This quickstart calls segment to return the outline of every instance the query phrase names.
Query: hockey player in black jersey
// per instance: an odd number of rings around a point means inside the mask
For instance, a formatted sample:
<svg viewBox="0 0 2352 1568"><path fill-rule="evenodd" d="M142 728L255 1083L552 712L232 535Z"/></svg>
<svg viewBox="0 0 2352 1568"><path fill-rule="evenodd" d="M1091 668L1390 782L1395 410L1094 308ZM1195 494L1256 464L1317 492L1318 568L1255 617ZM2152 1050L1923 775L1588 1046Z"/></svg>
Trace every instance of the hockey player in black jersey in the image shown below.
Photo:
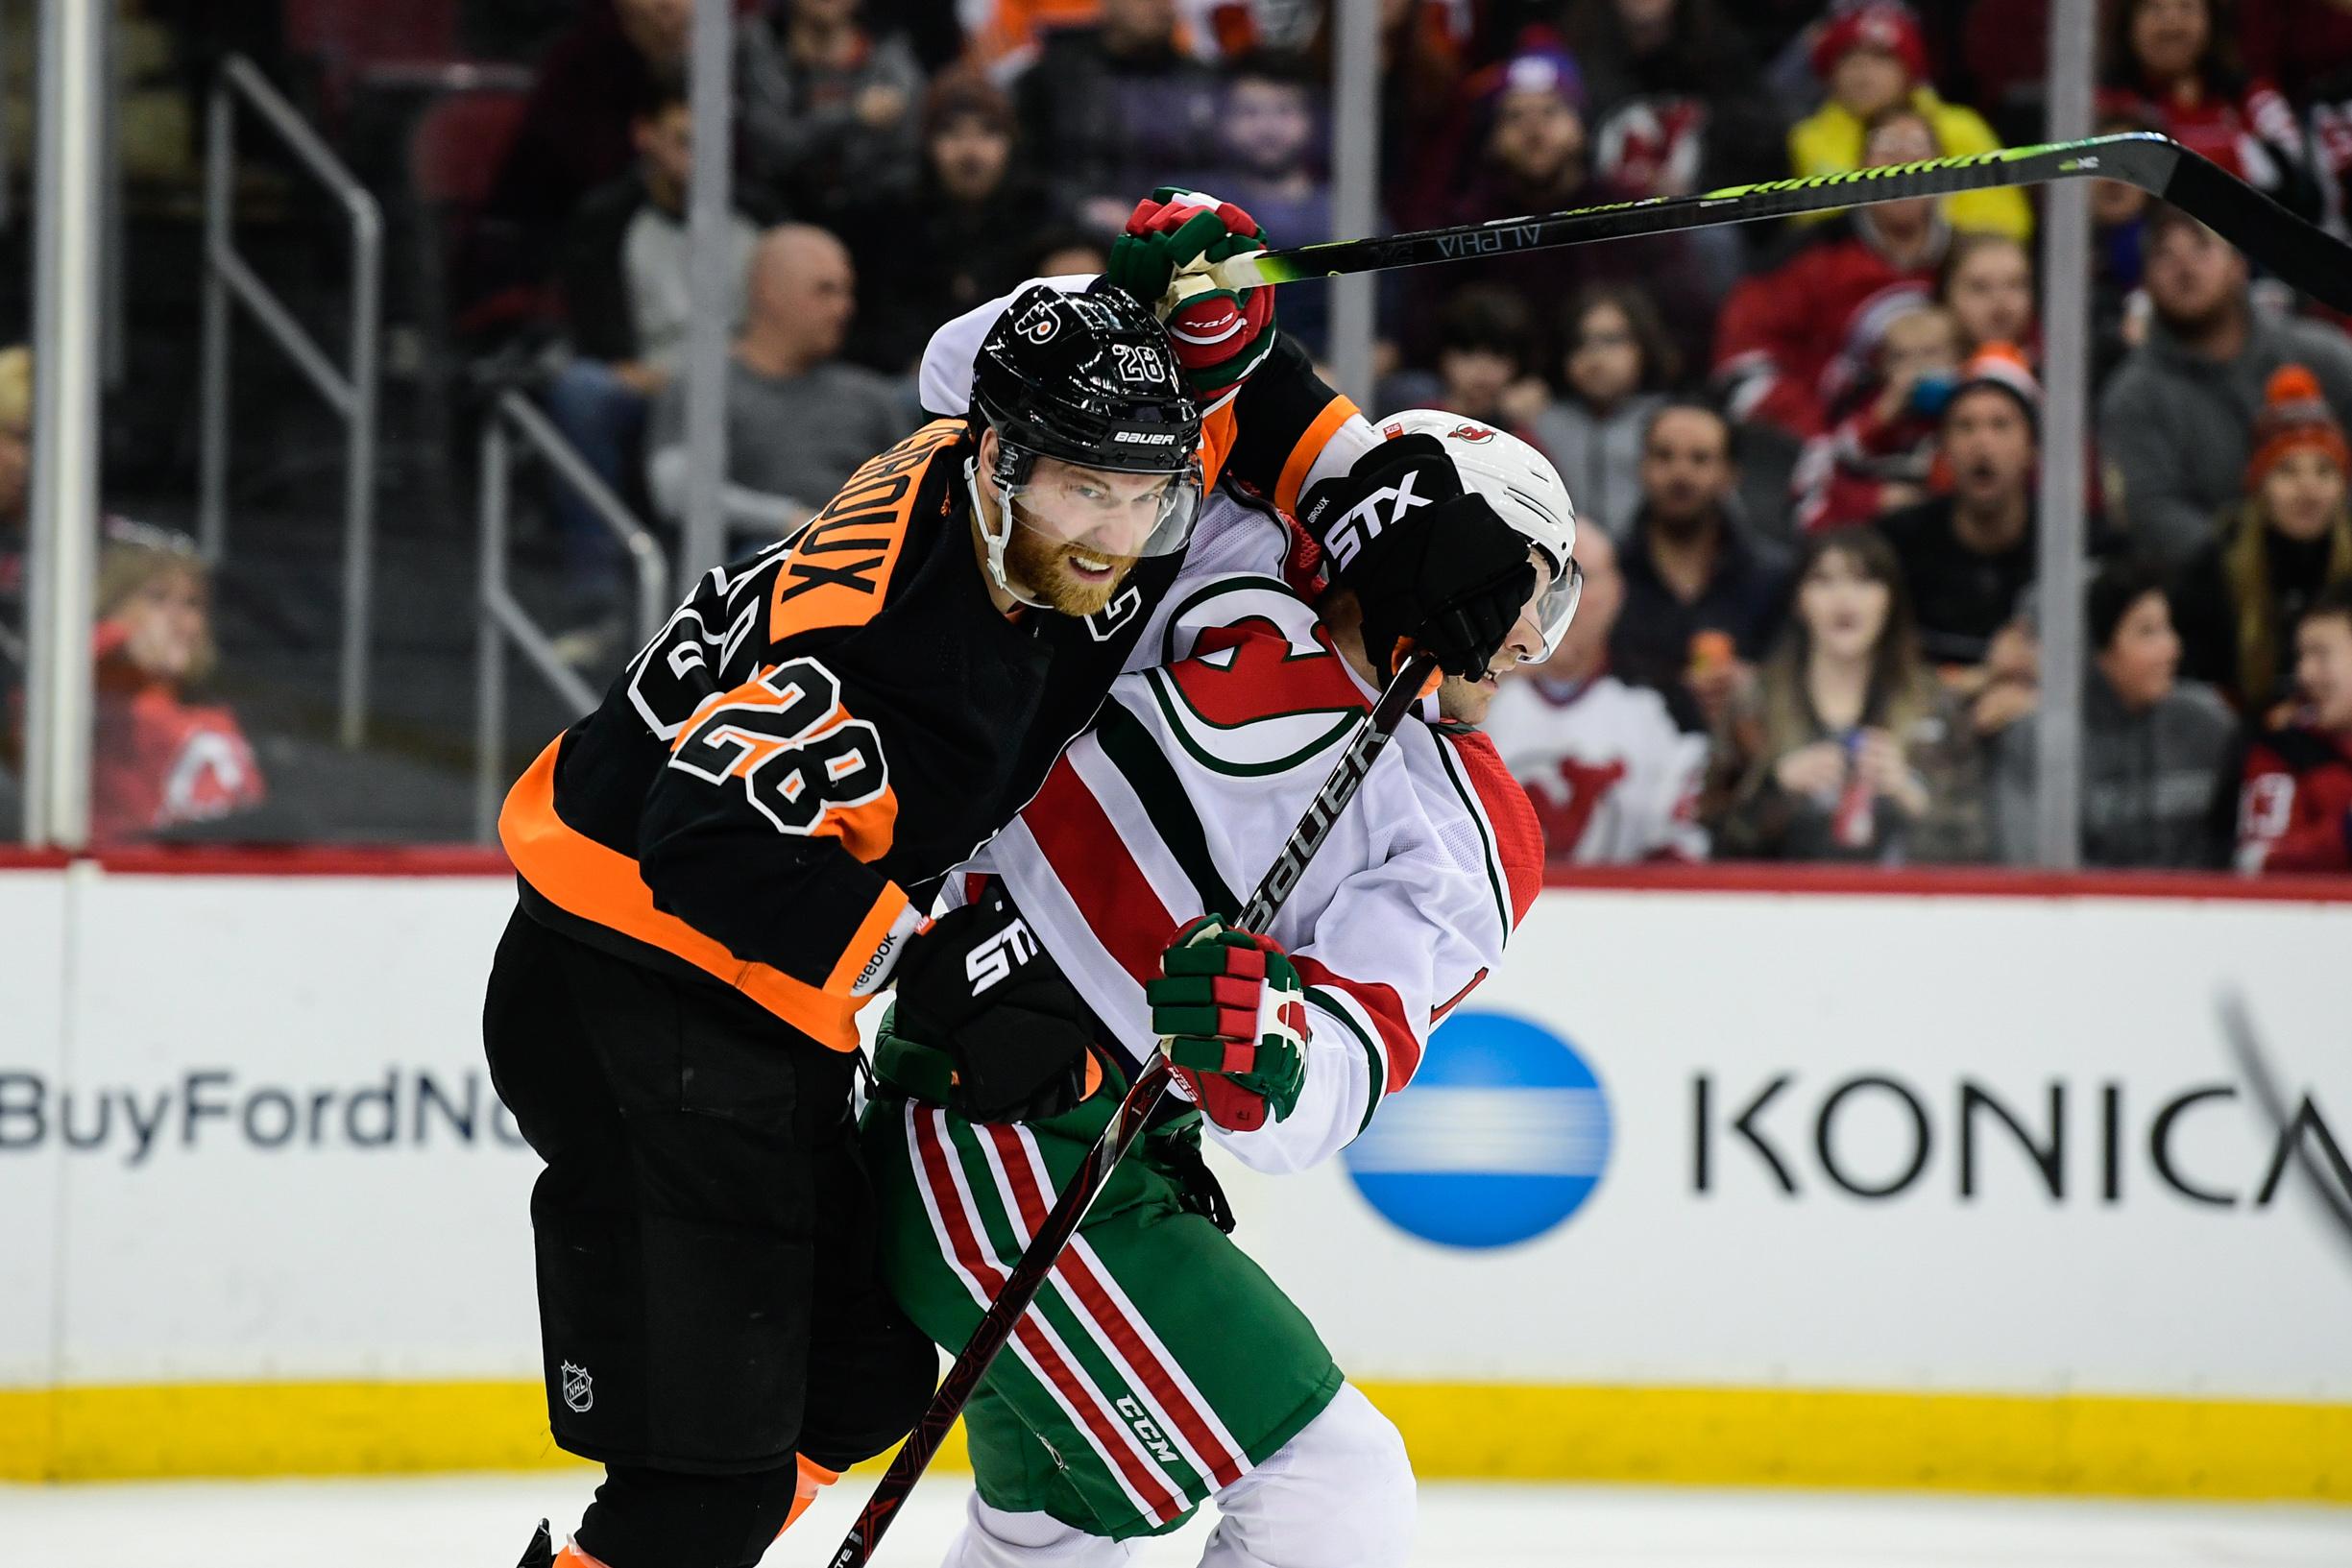
<svg viewBox="0 0 2352 1568"><path fill-rule="evenodd" d="M902 1437L932 1389L935 1357L879 1284L869 1194L848 1122L858 1007L885 985L910 944L930 945L921 973L954 976L984 934L957 915L923 921L941 876L1019 809L1103 697L1152 607L1172 589L1204 488L1225 475L1290 508L1310 482L1339 480L1377 438L1273 329L1269 302L1187 298L1183 320L1218 333L1213 357L1179 348L1134 295L1103 281L1079 291L1031 286L994 321L978 359L967 418L934 422L866 464L803 531L740 564L711 571L588 716L555 738L512 789L499 827L521 891L492 973L483 1026L495 1083L546 1167L532 1196L548 1411L556 1442L608 1471L570 1545L524 1559L593 1568L748 1568L824 1481ZM1334 517L1378 643L1410 636L1454 669L1486 664L1527 594L1525 543L1474 495L1425 507L1392 473ZM959 1036L957 1109L975 1120L1053 1115L1083 1092L1085 1012L1073 994L1026 998L1022 1025ZM1121 279L1160 299L1182 265L1257 236L1244 213L1190 198L1145 203L1114 259Z"/></svg>

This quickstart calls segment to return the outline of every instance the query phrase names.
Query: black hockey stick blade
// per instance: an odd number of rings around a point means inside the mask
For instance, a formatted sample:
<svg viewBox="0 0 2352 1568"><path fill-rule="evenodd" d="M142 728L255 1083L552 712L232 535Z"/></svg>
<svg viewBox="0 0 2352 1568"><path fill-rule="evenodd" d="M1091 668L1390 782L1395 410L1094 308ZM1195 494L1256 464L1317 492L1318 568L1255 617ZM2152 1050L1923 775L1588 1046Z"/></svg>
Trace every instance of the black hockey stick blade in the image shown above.
<svg viewBox="0 0 2352 1568"><path fill-rule="evenodd" d="M2324 1164L2311 1152L2310 1140L2296 1135L2305 1105L2290 1105L2280 1079L2261 1045L2243 993L2232 987L2221 992L2217 1004L2223 1035L2267 1122L2279 1138L2292 1140L2292 1154L2335 1232L2352 1257L2352 1170L2332 1143L2323 1145L2330 1158Z"/></svg>
<svg viewBox="0 0 2352 1568"><path fill-rule="evenodd" d="M1217 264L1210 274L1220 286L1234 287L1391 269L1632 237L1989 188L2036 184L2070 179L2111 179L2135 186L2182 208L2291 286L2335 309L2352 313L2352 249L2201 157L2156 133L2130 133L1631 202L1374 238L1328 242L1278 252L1247 253Z"/></svg>
<svg viewBox="0 0 2352 1568"><path fill-rule="evenodd" d="M832 1558L828 1568L860 1568L870 1561L874 1551L994 1360L1011 1336L1118 1162L1146 1129L1172 1077L1165 1053L1156 1053L1128 1090L1113 1119L1088 1153L1024 1251ZM1416 653L1391 680L1248 902L1232 920L1240 929L1264 931L1297 884L1342 812L1359 791L1374 761L1435 672L1434 659Z"/></svg>

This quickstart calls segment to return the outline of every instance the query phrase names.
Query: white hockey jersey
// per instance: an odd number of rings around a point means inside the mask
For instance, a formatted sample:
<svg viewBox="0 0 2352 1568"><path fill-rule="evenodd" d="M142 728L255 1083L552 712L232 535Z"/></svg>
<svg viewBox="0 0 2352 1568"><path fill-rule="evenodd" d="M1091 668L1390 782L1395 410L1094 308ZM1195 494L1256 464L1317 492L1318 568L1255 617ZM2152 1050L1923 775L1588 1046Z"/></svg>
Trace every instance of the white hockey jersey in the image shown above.
<svg viewBox="0 0 2352 1568"><path fill-rule="evenodd" d="M1707 737L1681 731L1658 692L1605 675L1564 688L1530 676L1506 681L1484 727L1509 770L1530 795L1542 831L1547 860L1553 863L1604 864L1661 860L1704 861L1710 846L1696 810L1708 759Z"/></svg>
<svg viewBox="0 0 2352 1568"><path fill-rule="evenodd" d="M1156 1048L1143 988L1176 929L1208 911L1236 909L1263 876L1377 695L1332 649L1329 633L1281 578L1291 537L1275 519L1220 494L1201 519L1184 582L1154 614L1125 674L1088 732L1073 743L1027 808L963 869L997 876L1080 994L1115 1034L1132 1073ZM1268 933L1288 951L1306 982L1310 1031L1305 1087L1290 1116L1246 1134L1208 1128L1221 1145L1259 1170L1298 1170L1332 1156L1361 1131L1381 1100L1411 1080L1434 1025L1489 973L1540 883L1540 843L1533 810L1484 735L1435 722L1434 703L1400 725ZM951 901L970 885L952 878Z"/></svg>

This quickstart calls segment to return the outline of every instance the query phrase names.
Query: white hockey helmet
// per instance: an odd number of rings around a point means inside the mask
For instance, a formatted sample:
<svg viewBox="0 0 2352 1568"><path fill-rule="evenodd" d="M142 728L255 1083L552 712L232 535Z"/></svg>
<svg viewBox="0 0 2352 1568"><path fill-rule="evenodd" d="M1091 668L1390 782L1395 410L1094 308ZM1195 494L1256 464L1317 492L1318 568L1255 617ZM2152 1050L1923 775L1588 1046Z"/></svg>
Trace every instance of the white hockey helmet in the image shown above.
<svg viewBox="0 0 2352 1568"><path fill-rule="evenodd" d="M1466 490L1484 496L1506 522L1528 539L1548 564L1551 575L1536 610L1544 643L1539 659L1549 659L1573 617L1581 593L1582 576L1574 563L1575 519L1572 501L1553 464L1533 446L1500 429L1442 410L1417 408L1372 422L1385 439L1422 433L1437 438L1456 466Z"/></svg>

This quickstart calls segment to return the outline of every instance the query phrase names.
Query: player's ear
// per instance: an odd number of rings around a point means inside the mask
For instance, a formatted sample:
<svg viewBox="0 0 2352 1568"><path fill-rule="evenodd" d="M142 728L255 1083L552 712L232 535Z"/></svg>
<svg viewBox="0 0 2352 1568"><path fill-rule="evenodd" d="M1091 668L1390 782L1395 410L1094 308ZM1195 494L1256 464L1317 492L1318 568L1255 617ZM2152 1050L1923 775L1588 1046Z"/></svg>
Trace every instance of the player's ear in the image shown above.
<svg viewBox="0 0 2352 1568"><path fill-rule="evenodd" d="M992 425L982 428L978 448L977 461L980 471L984 474L992 471L998 455L1000 439Z"/></svg>

